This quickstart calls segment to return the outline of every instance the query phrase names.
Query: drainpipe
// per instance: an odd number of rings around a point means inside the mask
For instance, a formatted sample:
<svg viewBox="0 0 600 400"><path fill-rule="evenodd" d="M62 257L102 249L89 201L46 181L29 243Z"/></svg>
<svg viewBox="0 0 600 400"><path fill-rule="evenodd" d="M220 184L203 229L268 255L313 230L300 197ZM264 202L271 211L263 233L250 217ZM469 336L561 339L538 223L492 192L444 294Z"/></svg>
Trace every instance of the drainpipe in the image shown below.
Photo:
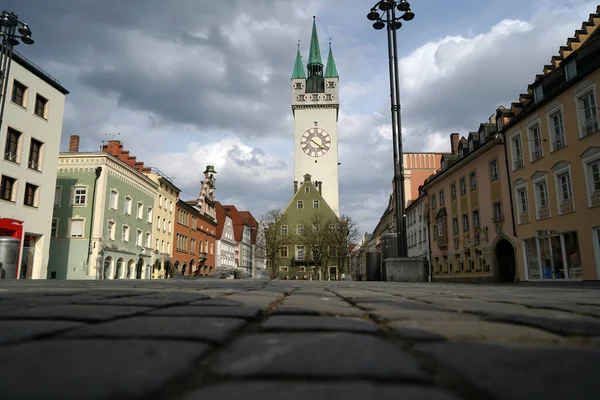
<svg viewBox="0 0 600 400"><path fill-rule="evenodd" d="M95 180L94 185L91 208L90 227L88 243L88 249L86 265L89 266L90 255L92 251L91 242L92 244L92 236L94 221L96 193L97 183L102 171L102 167L98 166L95 170L95 174L96 176Z"/></svg>

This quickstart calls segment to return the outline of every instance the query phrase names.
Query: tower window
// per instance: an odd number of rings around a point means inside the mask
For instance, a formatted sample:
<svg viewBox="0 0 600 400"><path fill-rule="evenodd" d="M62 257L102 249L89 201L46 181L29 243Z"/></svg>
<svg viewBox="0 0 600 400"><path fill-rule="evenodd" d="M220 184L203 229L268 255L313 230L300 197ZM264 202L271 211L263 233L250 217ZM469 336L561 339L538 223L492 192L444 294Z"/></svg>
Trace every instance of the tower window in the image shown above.
<svg viewBox="0 0 600 400"><path fill-rule="evenodd" d="M313 125L314 123L314 126L318 126L318 121L314 121Z"/></svg>
<svg viewBox="0 0 600 400"><path fill-rule="evenodd" d="M302 209L303 207L303 202L302 200L298 200L297 203L297 207L298 209Z"/></svg>

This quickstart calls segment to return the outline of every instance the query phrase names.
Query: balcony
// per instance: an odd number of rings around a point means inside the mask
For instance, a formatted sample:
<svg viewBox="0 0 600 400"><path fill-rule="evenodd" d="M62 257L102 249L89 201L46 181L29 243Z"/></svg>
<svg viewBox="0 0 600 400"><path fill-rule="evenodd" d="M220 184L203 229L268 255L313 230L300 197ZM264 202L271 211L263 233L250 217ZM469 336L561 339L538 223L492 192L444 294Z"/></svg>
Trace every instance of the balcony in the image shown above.
<svg viewBox="0 0 600 400"><path fill-rule="evenodd" d="M549 208L547 205L546 207L542 208L538 211L538 219L543 219L548 218L550 217L550 213Z"/></svg>
<svg viewBox="0 0 600 400"><path fill-rule="evenodd" d="M573 200L565 200L567 201L563 201L560 206L560 213L563 214L569 213L574 211Z"/></svg>
<svg viewBox="0 0 600 400"><path fill-rule="evenodd" d="M560 150L561 148L565 147L565 139L564 135L562 135L556 137L553 143L554 149L554 151Z"/></svg>
<svg viewBox="0 0 600 400"><path fill-rule="evenodd" d="M206 252L199 252L198 258L200 259L198 260L206 260L208 256L208 253Z"/></svg>
<svg viewBox="0 0 600 400"><path fill-rule="evenodd" d="M530 218L528 213L522 213L520 216L520 223L523 224L530 222Z"/></svg>
<svg viewBox="0 0 600 400"><path fill-rule="evenodd" d="M445 248L447 248L448 242L448 240L447 235L441 235L443 236L438 236L436 240L437 240L437 245L440 249Z"/></svg>
<svg viewBox="0 0 600 400"><path fill-rule="evenodd" d="M532 160L533 161L535 161L543 157L543 155L541 147L537 147L535 148L534 148L531 154Z"/></svg>
<svg viewBox="0 0 600 400"><path fill-rule="evenodd" d="M523 159L522 157L517 157L514 162L514 170L516 170L522 168L523 168L524 164Z"/></svg>

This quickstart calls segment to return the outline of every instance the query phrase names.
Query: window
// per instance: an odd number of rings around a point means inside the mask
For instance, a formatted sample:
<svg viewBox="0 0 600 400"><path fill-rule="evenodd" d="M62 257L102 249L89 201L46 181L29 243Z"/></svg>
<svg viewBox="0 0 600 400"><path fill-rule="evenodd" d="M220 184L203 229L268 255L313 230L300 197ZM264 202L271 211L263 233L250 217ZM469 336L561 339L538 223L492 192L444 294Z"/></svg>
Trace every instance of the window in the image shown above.
<svg viewBox="0 0 600 400"><path fill-rule="evenodd" d="M156 239L155 242L155 250L158 251L159 249L159 239Z"/></svg>
<svg viewBox="0 0 600 400"><path fill-rule="evenodd" d="M443 206L445 203L444 195L444 191L443 189L439 191L439 198L440 206Z"/></svg>
<svg viewBox="0 0 600 400"><path fill-rule="evenodd" d="M453 183L451 186L451 196L452 200L455 200L456 198L456 185Z"/></svg>
<svg viewBox="0 0 600 400"><path fill-rule="evenodd" d="M459 226L458 217L454 217L453 220L453 234L458 234L459 230Z"/></svg>
<svg viewBox="0 0 600 400"><path fill-rule="evenodd" d="M73 218L71 219L70 220L70 235L68 235L72 238L83 238L84 236L84 219L78 218Z"/></svg>
<svg viewBox="0 0 600 400"><path fill-rule="evenodd" d="M552 151L556 151L564 147L566 143L565 140L563 118L561 109L552 113L548 117Z"/></svg>
<svg viewBox="0 0 600 400"><path fill-rule="evenodd" d="M168 221L168 232L170 235L172 230L171 221Z"/></svg>
<svg viewBox="0 0 600 400"><path fill-rule="evenodd" d="M281 228L281 232L283 235L287 235L288 231L288 226L286 225L282 225Z"/></svg>
<svg viewBox="0 0 600 400"><path fill-rule="evenodd" d="M13 87L11 101L23 107L26 107L26 93L28 88L25 85L15 80L13 82Z"/></svg>
<svg viewBox="0 0 600 400"><path fill-rule="evenodd" d="M54 203L54 207L60 207L61 203L62 191L62 187L60 186L56 186L55 188Z"/></svg>
<svg viewBox="0 0 600 400"><path fill-rule="evenodd" d="M170 201L169 204L169 212L172 213L173 211L173 201Z"/></svg>
<svg viewBox="0 0 600 400"><path fill-rule="evenodd" d="M39 188L39 187L30 183L26 183L25 188L24 201L23 199L24 205L32 207L37 207L37 196Z"/></svg>
<svg viewBox="0 0 600 400"><path fill-rule="evenodd" d="M503 220L502 205L502 203L501 202L497 202L493 204L494 216L494 222L499 222Z"/></svg>
<svg viewBox="0 0 600 400"><path fill-rule="evenodd" d="M468 232L469 230L469 221L468 214L463 214L463 232Z"/></svg>
<svg viewBox="0 0 600 400"><path fill-rule="evenodd" d="M598 131L599 130L598 115L597 116L598 111L595 98L595 87L592 87L592 89L577 97L577 104L579 113L580 125L580 137L588 136Z"/></svg>
<svg viewBox="0 0 600 400"><path fill-rule="evenodd" d="M165 232L167 227L166 220L164 217L162 220L162 231Z"/></svg>
<svg viewBox="0 0 600 400"><path fill-rule="evenodd" d="M499 176L498 173L498 169L497 160L492 160L490 163L490 173L491 179L492 181L497 180Z"/></svg>
<svg viewBox="0 0 600 400"><path fill-rule="evenodd" d="M148 248L152 247L151 246L151 233L149 232L146 233L145 246Z"/></svg>
<svg viewBox="0 0 600 400"><path fill-rule="evenodd" d="M311 187L307 186L305 188L305 193L308 193L306 194L310 193L310 188Z"/></svg>
<svg viewBox="0 0 600 400"><path fill-rule="evenodd" d="M542 145L542 141L539 124L540 123L536 123L529 127L528 126L529 138L529 142L531 143L530 150L530 161L534 161L539 159L543 157Z"/></svg>
<svg viewBox="0 0 600 400"><path fill-rule="evenodd" d="M153 219L153 209L152 207L148 207L147 212L147 221L148 223L152 223Z"/></svg>
<svg viewBox="0 0 600 400"><path fill-rule="evenodd" d="M191 238L190 241L190 254L195 254L196 250L196 240L195 238Z"/></svg>
<svg viewBox="0 0 600 400"><path fill-rule="evenodd" d="M536 209L536 215L537 219L541 219L550 217L549 205L548 200L547 179L546 175L540 175L534 174L532 180L534 187L534 194Z"/></svg>
<svg viewBox="0 0 600 400"><path fill-rule="evenodd" d="M577 71L576 60L571 60L565 67L565 76L567 81L571 80L573 78L577 75Z"/></svg>
<svg viewBox="0 0 600 400"><path fill-rule="evenodd" d="M31 138L31 142L29 146L29 161L27 164L28 167L37 171L41 171L41 159L40 155L42 151L42 147L43 143L38 140L32 139Z"/></svg>
<svg viewBox="0 0 600 400"><path fill-rule="evenodd" d="M129 241L129 236L130 230L129 226L125 225L123 225L122 230L122 235L121 240L127 242Z"/></svg>
<svg viewBox="0 0 600 400"><path fill-rule="evenodd" d="M478 228L480 227L480 223L479 212L478 210L474 210L472 213L473 226L474 228Z"/></svg>
<svg viewBox="0 0 600 400"><path fill-rule="evenodd" d="M541 83L534 87L533 92L534 98L534 102L536 103L542 100L543 100L544 96L543 87Z"/></svg>
<svg viewBox="0 0 600 400"><path fill-rule="evenodd" d="M139 229L137 229L136 232L136 245L140 247L143 247L143 232Z"/></svg>
<svg viewBox="0 0 600 400"><path fill-rule="evenodd" d="M477 189L477 185L476 174L475 172L471 172L469 175L470 187L471 191L475 190Z"/></svg>
<svg viewBox="0 0 600 400"><path fill-rule="evenodd" d="M600 161L596 161L594 162L589 164L589 169L591 173L591 184L592 190L594 193L600 191Z"/></svg>
<svg viewBox="0 0 600 400"><path fill-rule="evenodd" d="M136 212L137 219L143 219L143 204L140 202L138 202L137 205L137 214Z"/></svg>
<svg viewBox="0 0 600 400"><path fill-rule="evenodd" d="M460 179L460 191L461 195L465 195L466 193L466 180L464 177Z"/></svg>
<svg viewBox="0 0 600 400"><path fill-rule="evenodd" d="M313 200L313 207L315 208L319 208L319 200Z"/></svg>
<svg viewBox="0 0 600 400"><path fill-rule="evenodd" d="M472 151L474 147L474 145L473 140L469 140L468 145L469 151Z"/></svg>
<svg viewBox="0 0 600 400"><path fill-rule="evenodd" d="M115 236L116 232L115 233L116 223L113 221L108 221L107 228L107 233L108 239L113 240L115 240Z"/></svg>
<svg viewBox="0 0 600 400"><path fill-rule="evenodd" d="M547 186L545 181L537 184L538 195L539 203L540 208L544 208L548 207Z"/></svg>
<svg viewBox="0 0 600 400"><path fill-rule="evenodd" d="M559 200L562 202L566 202L572 200L572 191L570 175L569 171L566 171L556 175L557 181L557 188L559 196Z"/></svg>
<svg viewBox="0 0 600 400"><path fill-rule="evenodd" d="M513 159L513 170L521 169L524 165L523 160L522 143L520 133L517 133L515 136L511 137L511 148Z"/></svg>
<svg viewBox="0 0 600 400"><path fill-rule="evenodd" d="M0 199L13 202L15 201L15 192L16 186L15 188L16 179L5 175L3 175L1 179L0 186Z"/></svg>
<svg viewBox="0 0 600 400"><path fill-rule="evenodd" d="M5 145L4 155L4 159L10 161L17 163L19 162L19 146L20 140L22 136L22 133L12 128L8 127Z"/></svg>
<svg viewBox="0 0 600 400"><path fill-rule="evenodd" d="M502 117L498 117L496 121L496 127L498 132L500 132L502 129L503 125L502 121Z"/></svg>
<svg viewBox="0 0 600 400"><path fill-rule="evenodd" d="M527 189L525 188L521 188L517 190L517 195L518 209L520 214L527 214L528 212L528 202Z"/></svg>
<svg viewBox="0 0 600 400"><path fill-rule="evenodd" d="M297 203L297 207L298 209L302 209L303 207L303 202L302 200L298 200Z"/></svg>
<svg viewBox="0 0 600 400"><path fill-rule="evenodd" d="M126 195L124 202L124 213L128 215L131 215L132 201L131 197L127 196Z"/></svg>
<svg viewBox="0 0 600 400"><path fill-rule="evenodd" d="M114 210L117 210L118 206L118 192L115 190L111 190L110 192L109 207Z"/></svg>
<svg viewBox="0 0 600 400"><path fill-rule="evenodd" d="M432 209L436 209L436 199L435 195L432 195L431 197L431 201Z"/></svg>
<svg viewBox="0 0 600 400"><path fill-rule="evenodd" d="M288 256L288 247L286 246L282 246L280 250L280 256L283 258L287 258Z"/></svg>
<svg viewBox="0 0 600 400"><path fill-rule="evenodd" d="M296 255L296 259L300 261L304 260L304 246L297 246L296 249L297 254Z"/></svg>
<svg viewBox="0 0 600 400"><path fill-rule="evenodd" d="M299 234L299 235L303 233L303 225L297 225L297 234Z"/></svg>
<svg viewBox="0 0 600 400"><path fill-rule="evenodd" d="M42 96L38 94L36 94L35 107L34 113L38 116L42 118L47 119L47 108L48 100Z"/></svg>
<svg viewBox="0 0 600 400"><path fill-rule="evenodd" d="M162 195L159 195L158 200L158 208L162 208Z"/></svg>
<svg viewBox="0 0 600 400"><path fill-rule="evenodd" d="M161 220L160 216L157 216L156 225L158 231L160 231L160 226L161 226L160 222Z"/></svg>
<svg viewBox="0 0 600 400"><path fill-rule="evenodd" d="M87 188L85 187L79 186L75 186L73 189L73 196L72 205L79 206L84 206L86 205L87 197Z"/></svg>
<svg viewBox="0 0 600 400"><path fill-rule="evenodd" d="M463 154L463 149L461 146L458 150L458 153L459 157L462 157L464 153Z"/></svg>
<svg viewBox="0 0 600 400"><path fill-rule="evenodd" d="M57 218L53 218L52 220L51 231L51 238L57 238L58 236L58 220Z"/></svg>

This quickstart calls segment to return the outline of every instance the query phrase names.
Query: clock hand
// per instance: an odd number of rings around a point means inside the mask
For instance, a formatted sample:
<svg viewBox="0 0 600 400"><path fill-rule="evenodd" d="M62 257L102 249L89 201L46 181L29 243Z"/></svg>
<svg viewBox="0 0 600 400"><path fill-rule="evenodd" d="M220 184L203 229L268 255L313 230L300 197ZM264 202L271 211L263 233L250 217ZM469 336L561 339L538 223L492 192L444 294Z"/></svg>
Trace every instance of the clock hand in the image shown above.
<svg viewBox="0 0 600 400"><path fill-rule="evenodd" d="M313 139L311 139L312 142L316 144L316 145L322 149L326 149L325 147L318 143Z"/></svg>

